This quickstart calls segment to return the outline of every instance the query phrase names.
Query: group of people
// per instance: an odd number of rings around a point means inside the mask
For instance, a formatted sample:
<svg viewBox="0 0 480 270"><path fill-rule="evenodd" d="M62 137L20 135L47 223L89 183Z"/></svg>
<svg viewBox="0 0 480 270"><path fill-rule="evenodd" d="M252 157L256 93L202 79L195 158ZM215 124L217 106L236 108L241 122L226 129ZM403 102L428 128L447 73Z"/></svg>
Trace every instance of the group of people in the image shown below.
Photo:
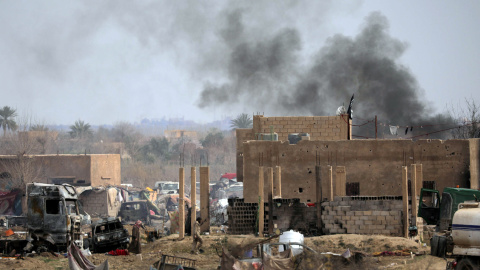
<svg viewBox="0 0 480 270"><path fill-rule="evenodd" d="M140 228L146 229L142 222L143 221L138 220L132 228L132 239L128 249L129 253L141 254L140 232ZM203 240L201 236L201 225L203 224L202 219L198 216L194 225L194 231L192 232L192 236L193 240L191 254L199 254L200 249L203 244Z"/></svg>

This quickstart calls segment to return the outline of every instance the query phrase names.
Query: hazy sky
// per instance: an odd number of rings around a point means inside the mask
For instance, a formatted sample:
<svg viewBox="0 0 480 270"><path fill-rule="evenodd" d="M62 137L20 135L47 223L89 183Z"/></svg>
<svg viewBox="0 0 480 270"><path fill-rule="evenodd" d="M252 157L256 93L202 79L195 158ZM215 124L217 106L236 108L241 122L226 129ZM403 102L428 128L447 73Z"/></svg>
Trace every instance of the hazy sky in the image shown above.
<svg viewBox="0 0 480 270"><path fill-rule="evenodd" d="M480 0L438 1L224 1L51 1L0 1L0 108L6 105L16 108L20 115L27 115L44 124L72 124L78 118L92 124L112 124L118 121L138 122L143 118L181 117L202 122L208 122L240 113L264 112L268 116L293 113L268 97L276 91L263 92L260 98L238 85L238 73L249 73L249 65L237 67L235 61L242 61L241 47L256 51L287 50L286 58L271 61L283 61L282 70L265 76L279 84L298 85L300 79L313 65L311 60L322 54L333 37L356 39L365 28L366 18L376 11L386 18L388 26L384 30L401 48L393 61L416 79L418 98L435 112L443 112L447 104L457 104L468 98L480 103ZM201 93L212 87L221 92L224 86L233 91L244 91L242 95L225 97L223 102L201 103ZM349 96L342 95L326 101L335 105L348 102ZM279 38L293 50L271 46ZM355 101L355 106L363 106L361 94ZM261 64L258 59L252 59L251 63ZM262 106L271 99L272 104Z"/></svg>

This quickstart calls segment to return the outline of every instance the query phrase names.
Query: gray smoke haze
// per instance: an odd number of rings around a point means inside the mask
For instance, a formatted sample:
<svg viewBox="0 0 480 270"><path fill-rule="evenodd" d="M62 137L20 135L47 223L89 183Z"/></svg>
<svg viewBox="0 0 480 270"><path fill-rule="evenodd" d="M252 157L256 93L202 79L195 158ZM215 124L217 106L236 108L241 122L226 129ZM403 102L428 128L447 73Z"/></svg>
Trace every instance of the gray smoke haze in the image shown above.
<svg viewBox="0 0 480 270"><path fill-rule="evenodd" d="M367 17L359 34L354 37L347 37L339 34L329 38L316 54L311 55L305 66L298 60L302 47L301 37L296 29L290 28L282 29L261 40L243 41L239 38L243 28L241 12L237 10L231 13L224 29L221 33L236 33L223 36L227 45L231 48L228 64L224 68L228 70L228 82L220 84L208 82L203 89L199 103L200 108L221 104L232 106L237 103L244 104L251 111L268 112L268 115L334 115L337 108L343 104L347 107L351 96L355 93L354 116L366 119L373 119L375 115L384 121L388 120L397 125L414 125L442 121L451 121L444 115L431 115L432 109L423 100L423 93L414 76L408 69L399 63L399 59L408 47L406 43L390 36L388 19L376 11Z"/></svg>
<svg viewBox="0 0 480 270"><path fill-rule="evenodd" d="M333 115L337 107L348 102L355 92L354 116L372 118L376 113L380 120L402 125L412 125L452 99L451 89L457 89L460 100L469 94L479 97L475 87L479 82L475 72L479 64L474 57L480 40L470 30L478 21L479 4L458 5L454 2L436 3L439 11L431 16L430 24L423 24L422 11L430 7L434 1L418 3L411 0L412 9L395 11L406 4L387 4L382 1L347 1L271 0L188 1L148 0L137 2L126 0L85 1L39 0L31 2L17 1L0 1L0 81L3 103L48 124L73 124L78 118L95 125L110 124L120 121L137 122L144 118L181 117L201 122L258 111L270 115ZM373 14L361 25L362 18L374 10L381 10L392 22L391 34L386 20L381 14ZM432 107L427 107L420 84L427 89L428 98L438 93ZM408 51L403 39L413 43ZM402 61L414 71L402 66ZM452 37L445 42L444 35Z"/></svg>

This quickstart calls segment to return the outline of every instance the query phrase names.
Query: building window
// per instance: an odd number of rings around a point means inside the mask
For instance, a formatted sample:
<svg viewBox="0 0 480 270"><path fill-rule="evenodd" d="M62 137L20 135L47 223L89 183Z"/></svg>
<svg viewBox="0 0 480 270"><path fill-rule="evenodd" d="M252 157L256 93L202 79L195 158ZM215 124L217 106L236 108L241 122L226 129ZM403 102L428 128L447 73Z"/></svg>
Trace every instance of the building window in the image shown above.
<svg viewBox="0 0 480 270"><path fill-rule="evenodd" d="M62 211L61 211L63 204L61 200L46 200L45 203L45 209L47 214L52 214L56 215L57 214L61 214Z"/></svg>
<svg viewBox="0 0 480 270"><path fill-rule="evenodd" d="M436 190L436 185L435 181L423 181L423 188L432 189Z"/></svg>
<svg viewBox="0 0 480 270"><path fill-rule="evenodd" d="M350 182L346 183L346 196L359 196L360 194L359 182Z"/></svg>

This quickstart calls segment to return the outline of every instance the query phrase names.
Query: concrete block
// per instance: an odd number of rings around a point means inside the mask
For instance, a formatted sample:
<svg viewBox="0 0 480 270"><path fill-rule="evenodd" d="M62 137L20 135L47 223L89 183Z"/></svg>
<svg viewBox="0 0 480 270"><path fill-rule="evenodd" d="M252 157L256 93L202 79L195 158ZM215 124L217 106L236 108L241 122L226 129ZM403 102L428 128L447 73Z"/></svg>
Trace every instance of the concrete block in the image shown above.
<svg viewBox="0 0 480 270"><path fill-rule="evenodd" d="M355 220L355 225L363 225L364 223L364 221L362 220Z"/></svg>

